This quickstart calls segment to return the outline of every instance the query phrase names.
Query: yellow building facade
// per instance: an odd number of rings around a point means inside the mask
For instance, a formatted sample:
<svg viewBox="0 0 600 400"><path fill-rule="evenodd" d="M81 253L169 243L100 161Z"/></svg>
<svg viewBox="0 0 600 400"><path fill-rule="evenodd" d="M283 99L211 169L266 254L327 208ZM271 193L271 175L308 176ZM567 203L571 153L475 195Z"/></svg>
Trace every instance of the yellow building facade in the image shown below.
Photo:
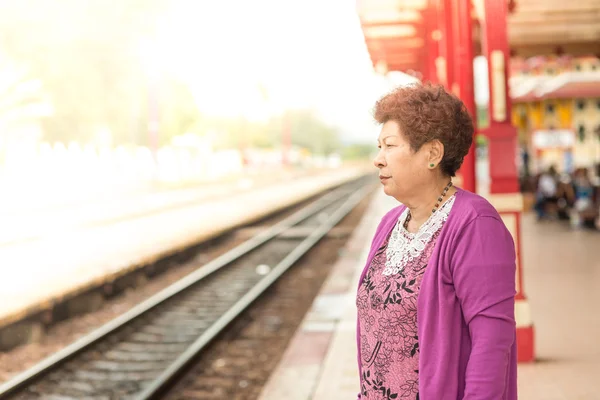
<svg viewBox="0 0 600 400"><path fill-rule="evenodd" d="M577 167L590 168L600 162L600 59L595 57L568 58L564 57L552 59L537 57L529 60L514 60L512 65L511 96L513 100L512 121L518 130L521 146L527 148L531 156L534 173L553 165L565 172L570 172Z"/></svg>

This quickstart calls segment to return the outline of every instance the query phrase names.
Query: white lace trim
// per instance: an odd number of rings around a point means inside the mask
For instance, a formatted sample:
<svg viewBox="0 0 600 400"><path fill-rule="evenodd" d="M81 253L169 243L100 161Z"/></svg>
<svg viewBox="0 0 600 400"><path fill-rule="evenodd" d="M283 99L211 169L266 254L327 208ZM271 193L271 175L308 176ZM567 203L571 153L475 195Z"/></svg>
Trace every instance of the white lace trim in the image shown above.
<svg viewBox="0 0 600 400"><path fill-rule="evenodd" d="M419 229L417 233L411 233L405 230L404 223L408 214L408 208L404 210L393 230L386 249L386 259L385 268L382 274L387 275L395 274L403 270L407 264L420 256L434 236L441 228L447 219L455 200L455 193L434 213L430 217Z"/></svg>

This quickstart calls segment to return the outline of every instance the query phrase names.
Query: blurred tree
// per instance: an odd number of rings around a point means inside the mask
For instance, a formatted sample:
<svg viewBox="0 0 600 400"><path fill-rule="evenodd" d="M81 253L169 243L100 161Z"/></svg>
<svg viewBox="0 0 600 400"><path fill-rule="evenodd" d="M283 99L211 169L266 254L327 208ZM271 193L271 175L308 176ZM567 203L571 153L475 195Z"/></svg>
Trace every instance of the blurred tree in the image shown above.
<svg viewBox="0 0 600 400"><path fill-rule="evenodd" d="M116 1L94 0L20 0L16 2L4 3L0 12L0 51L29 65L33 75L39 78L48 92L55 110L54 114L45 120L45 139L50 140L62 140L93 141L99 131L110 132L114 143L147 142L149 93L146 72L148 67L140 56L139 46L143 39L152 35L162 12L168 4L167 0L128 0ZM178 86L165 88L169 99L166 115L167 133L178 131L190 121L190 105L194 101ZM178 105L183 108L181 117L176 117ZM182 97L173 102L179 93Z"/></svg>
<svg viewBox="0 0 600 400"><path fill-rule="evenodd" d="M341 154L343 159L350 160L363 160L370 159L374 158L377 151L377 149L374 144L363 144L355 143L353 144L349 144L343 147Z"/></svg>
<svg viewBox="0 0 600 400"><path fill-rule="evenodd" d="M159 117L161 134L160 139L161 144L169 143L173 136L191 132L202 134L200 122L201 116L200 112L188 87L183 83L173 78L168 78L163 82L162 89L158 96L160 113Z"/></svg>
<svg viewBox="0 0 600 400"><path fill-rule="evenodd" d="M13 138L9 137L13 133L13 128L17 128L21 125L36 121L43 117L50 115L52 111L50 105L45 96L40 79L32 79L26 69L15 64L7 60L0 59L0 144L4 143Z"/></svg>
<svg viewBox="0 0 600 400"><path fill-rule="evenodd" d="M286 112L289 119L291 134L291 141L293 145L305 148L309 150L314 154L323 155L327 155L340 149L341 147L338 131L325 123L311 110L290 110ZM269 140L273 143L281 144L283 137L283 124L282 117L278 117L271 120L268 127L268 134Z"/></svg>
<svg viewBox="0 0 600 400"><path fill-rule="evenodd" d="M292 144L309 149L315 154L326 155L333 153L341 147L337 130L326 124L310 110L297 110L290 112L290 115Z"/></svg>
<svg viewBox="0 0 600 400"><path fill-rule="evenodd" d="M252 146L260 148L271 148L279 144L281 140L279 139L275 140L274 135L270 134L269 127L267 123L260 123L254 122L246 125L245 131L248 138L248 141Z"/></svg>

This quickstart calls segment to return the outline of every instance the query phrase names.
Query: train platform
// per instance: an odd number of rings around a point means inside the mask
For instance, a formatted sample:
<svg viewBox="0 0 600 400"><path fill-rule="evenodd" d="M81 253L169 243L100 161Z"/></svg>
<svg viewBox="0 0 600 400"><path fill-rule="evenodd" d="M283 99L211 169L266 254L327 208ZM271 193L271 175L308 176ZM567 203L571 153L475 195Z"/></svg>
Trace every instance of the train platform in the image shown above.
<svg viewBox="0 0 600 400"><path fill-rule="evenodd" d="M600 400L600 321L597 317L597 306L600 302L600 262L597 231L575 231L557 222L537 223L532 215L525 214L522 223L524 279L525 291L528 296L536 332L536 362L519 365L519 399L524 400ZM355 327L356 319L355 293L359 277L367 256L372 237L382 216L395 205L395 201L380 192L373 199L359 226L353 233L312 307L289 345L278 366L261 393L260 400L286 399L291 400L332 400L355 399L359 390L359 382L356 355Z"/></svg>
<svg viewBox="0 0 600 400"><path fill-rule="evenodd" d="M169 208L182 207L203 201L216 199L227 195L234 191L238 193L256 189L282 181L318 175L324 172L324 169L310 168L302 169L284 168L276 171L263 169L251 170L246 173L227 176L217 180L200 180L169 185L157 183L152 187L124 189L99 188L94 191L87 190L79 194L68 192L61 195L53 194L53 198L46 201L49 193L40 190L36 192L9 192L0 199L0 216L2 223L0 230L0 246L23 241L31 241L69 229L111 224L118 221L164 211Z"/></svg>
<svg viewBox="0 0 600 400"><path fill-rule="evenodd" d="M271 213L307 199L325 190L371 172L363 166L351 166L302 176L284 178L277 171L272 174L278 178L267 184L248 190L241 190L234 185L205 193L204 197L192 196L188 193L173 200L163 196L145 202L141 199L108 205L102 220L90 221L90 212L73 213L63 212L64 221L52 214L46 214L40 231L24 230L15 233L13 237L3 237L0 246L0 265L4 266L0 285L0 328L11 326L34 315L40 315L65 299L74 297L93 287L99 287L127 273L184 249L217 236L223 232L259 219ZM136 201L138 206L137 213L133 213Z"/></svg>

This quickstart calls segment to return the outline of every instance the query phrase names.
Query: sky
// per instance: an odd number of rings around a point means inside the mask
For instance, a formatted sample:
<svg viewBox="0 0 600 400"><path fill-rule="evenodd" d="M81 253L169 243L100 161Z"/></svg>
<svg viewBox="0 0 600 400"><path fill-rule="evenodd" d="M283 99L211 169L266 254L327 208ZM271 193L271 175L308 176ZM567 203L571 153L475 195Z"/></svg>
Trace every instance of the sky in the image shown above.
<svg viewBox="0 0 600 400"><path fill-rule="evenodd" d="M307 107L315 109L327 122L338 127L345 142L370 142L375 140L377 127L372 120L371 111L375 100L396 85L411 82L413 78L400 74L384 77L374 74L355 9L355 2L348 0L219 0L178 0L161 22L158 38L154 43L140 43L140 50L153 66L166 69L188 83L200 108L211 113L235 117L243 116L251 120L261 120L288 107Z"/></svg>

